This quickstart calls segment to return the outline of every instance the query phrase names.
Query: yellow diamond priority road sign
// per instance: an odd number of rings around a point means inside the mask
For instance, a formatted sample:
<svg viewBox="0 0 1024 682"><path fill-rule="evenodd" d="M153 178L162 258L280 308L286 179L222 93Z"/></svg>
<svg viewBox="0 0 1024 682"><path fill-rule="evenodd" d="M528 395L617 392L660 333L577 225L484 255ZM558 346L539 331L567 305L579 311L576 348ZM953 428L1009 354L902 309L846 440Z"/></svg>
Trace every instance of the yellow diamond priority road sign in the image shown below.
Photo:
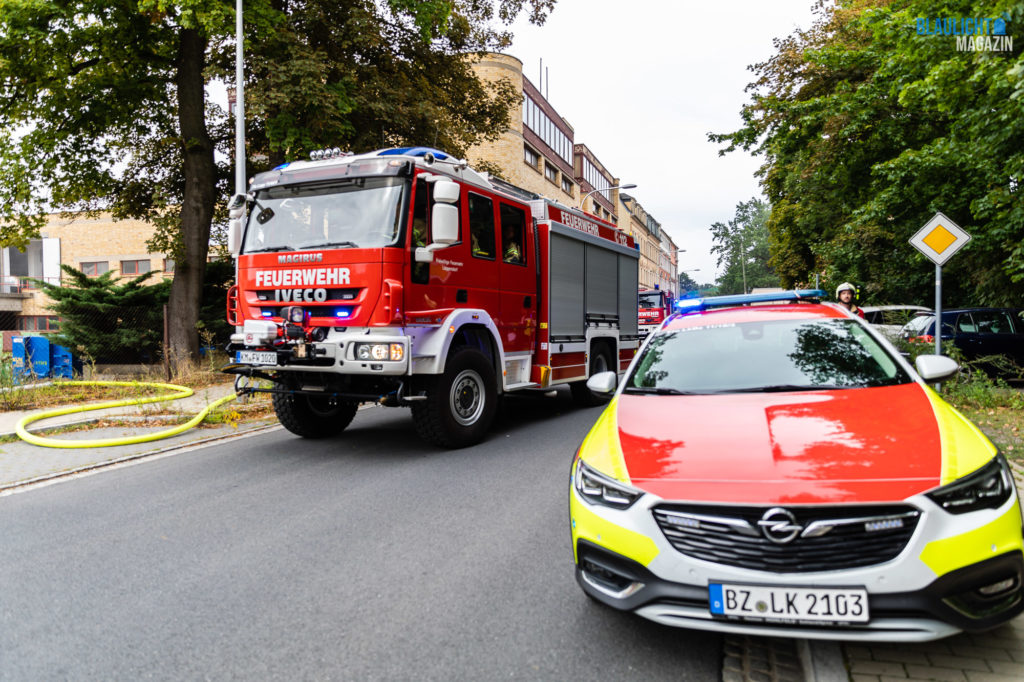
<svg viewBox="0 0 1024 682"><path fill-rule="evenodd" d="M937 265L942 265L971 239L969 235L951 220L939 211L931 220L927 223L909 240L912 245Z"/></svg>

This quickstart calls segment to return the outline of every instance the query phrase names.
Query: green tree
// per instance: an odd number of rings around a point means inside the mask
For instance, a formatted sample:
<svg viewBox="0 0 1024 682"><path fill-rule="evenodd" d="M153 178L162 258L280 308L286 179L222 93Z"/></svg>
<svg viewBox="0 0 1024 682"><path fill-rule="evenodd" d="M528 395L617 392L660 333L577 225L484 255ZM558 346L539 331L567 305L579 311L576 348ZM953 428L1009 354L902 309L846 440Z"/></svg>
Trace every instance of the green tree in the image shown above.
<svg viewBox="0 0 1024 682"><path fill-rule="evenodd" d="M699 284L686 272L679 272L678 277L678 294L681 296L689 292L697 290L699 288Z"/></svg>
<svg viewBox="0 0 1024 682"><path fill-rule="evenodd" d="M940 210L972 234L972 242L945 266L944 299L947 304L1006 304L1024 297L1024 203L1021 180L1024 175L1024 63L1019 46L1024 40L1024 2L953 2L841 0L833 5L820 3L815 25L776 42L777 54L753 68L758 79L748 87L752 101L742 109L743 127L732 133L709 136L727 145L723 153L738 149L765 154L759 176L772 209L768 223L771 260L785 286L810 284L818 274L829 288L847 279L860 284L866 300L877 302L928 302L931 294L934 267L906 242L935 212ZM1013 53L958 51L954 36L918 35L917 19L932 17L1003 17L1016 46Z"/></svg>
<svg viewBox="0 0 1024 682"><path fill-rule="evenodd" d="M110 210L115 217L151 220L160 230L151 247L171 253L177 264L170 296L172 353L195 356L198 346L196 331L212 225L222 218L231 172L218 158L229 159L233 134L225 112L207 105L204 89L215 76L233 80L228 64L233 55L234 3L227 0L13 0L0 3L0 159L6 171L0 178L0 245L21 246L37 235L48 210ZM402 142L448 144L455 154L481 137L506 128L511 99L507 87L492 94L472 78L465 52L507 44L508 35L487 26L494 17L507 24L526 7L535 23L542 22L555 0L356 0L351 2L251 0L246 3L248 164L252 172L281 159L296 159L315 147L344 146L362 150Z"/></svg>
<svg viewBox="0 0 1024 682"><path fill-rule="evenodd" d="M718 256L717 265L725 269L718 278L717 287L722 295L744 293L758 287L779 287L779 279L770 264L768 223L770 212L768 204L753 197L750 201L737 203L735 217L727 223L717 222L711 226L713 245L710 250Z"/></svg>
<svg viewBox="0 0 1024 682"><path fill-rule="evenodd" d="M116 281L114 270L92 278L69 266L63 265L62 270L69 279L61 286L41 281L35 282L53 301L49 309L61 317L60 332L52 337L55 342L66 346L77 355L84 353L96 361L121 362L155 362L161 349L163 333L163 306L168 300L171 287L170 281L166 280L150 285L145 282L155 273L149 272L128 280Z"/></svg>

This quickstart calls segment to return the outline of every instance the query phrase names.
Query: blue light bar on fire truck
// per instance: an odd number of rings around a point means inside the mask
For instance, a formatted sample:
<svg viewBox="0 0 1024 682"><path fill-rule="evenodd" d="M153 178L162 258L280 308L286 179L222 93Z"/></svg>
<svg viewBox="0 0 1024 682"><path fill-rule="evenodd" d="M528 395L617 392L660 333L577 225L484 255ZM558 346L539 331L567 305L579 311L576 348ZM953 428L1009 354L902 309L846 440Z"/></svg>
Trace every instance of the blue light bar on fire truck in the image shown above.
<svg viewBox="0 0 1024 682"><path fill-rule="evenodd" d="M815 303L828 296L824 290L816 289L806 289L752 294L732 295L677 300L676 307L678 314L684 314L698 312L714 308L733 307L770 303L785 303L808 302Z"/></svg>

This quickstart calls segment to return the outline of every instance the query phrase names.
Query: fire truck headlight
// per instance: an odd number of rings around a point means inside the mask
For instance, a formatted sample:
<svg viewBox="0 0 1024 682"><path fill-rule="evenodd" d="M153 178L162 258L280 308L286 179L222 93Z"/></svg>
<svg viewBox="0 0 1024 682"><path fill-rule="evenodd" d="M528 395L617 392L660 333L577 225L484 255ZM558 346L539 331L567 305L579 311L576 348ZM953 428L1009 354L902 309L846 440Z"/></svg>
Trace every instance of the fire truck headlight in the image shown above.
<svg viewBox="0 0 1024 682"><path fill-rule="evenodd" d="M401 361L404 357L404 348L402 344L398 343L361 343L356 346L356 356L358 360L389 361Z"/></svg>
<svg viewBox="0 0 1024 682"><path fill-rule="evenodd" d="M296 306L287 306L281 310L281 317L287 321L296 324L303 324L305 320L305 312L302 307Z"/></svg>

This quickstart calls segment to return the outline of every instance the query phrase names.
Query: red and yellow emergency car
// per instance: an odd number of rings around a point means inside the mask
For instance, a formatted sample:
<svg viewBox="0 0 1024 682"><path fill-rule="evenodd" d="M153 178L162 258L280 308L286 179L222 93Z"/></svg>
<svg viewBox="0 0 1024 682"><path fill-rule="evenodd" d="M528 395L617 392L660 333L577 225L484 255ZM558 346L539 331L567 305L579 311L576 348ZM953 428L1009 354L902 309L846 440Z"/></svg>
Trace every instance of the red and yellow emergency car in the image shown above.
<svg viewBox="0 0 1024 682"><path fill-rule="evenodd" d="M957 372L956 363L942 356L920 356L913 368L884 337L838 306L816 302L825 292L804 291L693 300L651 335L619 383L612 372L591 377L589 387L615 395L579 449L571 467L570 516L577 579L585 593L602 603L673 626L755 634L879 641L922 641L995 626L1024 611L1022 514L1009 465L991 441L928 386Z"/></svg>

